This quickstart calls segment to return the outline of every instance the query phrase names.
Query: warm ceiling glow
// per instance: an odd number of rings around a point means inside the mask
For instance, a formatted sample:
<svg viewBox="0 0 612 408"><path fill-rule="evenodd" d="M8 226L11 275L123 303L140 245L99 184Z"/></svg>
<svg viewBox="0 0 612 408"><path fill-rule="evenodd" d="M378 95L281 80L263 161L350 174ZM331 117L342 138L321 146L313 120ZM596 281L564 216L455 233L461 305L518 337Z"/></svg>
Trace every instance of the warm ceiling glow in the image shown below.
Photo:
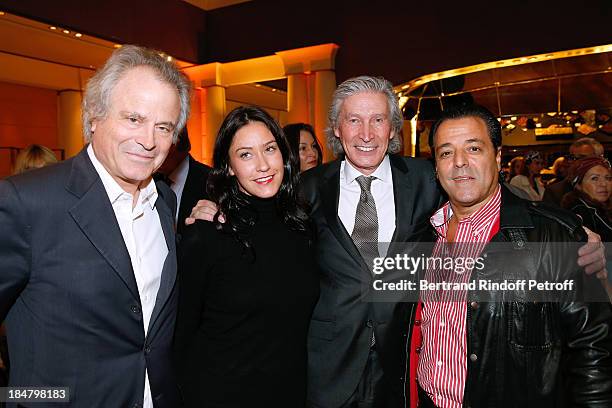
<svg viewBox="0 0 612 408"><path fill-rule="evenodd" d="M81 36L82 38L82 34L80 33L76 33L75 36L76 37L80 38Z"/></svg>
<svg viewBox="0 0 612 408"><path fill-rule="evenodd" d="M168 62L172 61L172 57L171 56L167 56L167 58L166 58Z"/></svg>
<svg viewBox="0 0 612 408"><path fill-rule="evenodd" d="M52 30L56 30L58 28L54 26L50 26L52 27L48 27Z"/></svg>
<svg viewBox="0 0 612 408"><path fill-rule="evenodd" d="M0 16L6 15L5 14L5 12L1 11L0 12Z"/></svg>
<svg viewBox="0 0 612 408"><path fill-rule="evenodd" d="M114 48L120 48L123 46L120 44L114 44Z"/></svg>
<svg viewBox="0 0 612 408"><path fill-rule="evenodd" d="M68 34L71 32L68 30L64 29L63 32L64 34Z"/></svg>

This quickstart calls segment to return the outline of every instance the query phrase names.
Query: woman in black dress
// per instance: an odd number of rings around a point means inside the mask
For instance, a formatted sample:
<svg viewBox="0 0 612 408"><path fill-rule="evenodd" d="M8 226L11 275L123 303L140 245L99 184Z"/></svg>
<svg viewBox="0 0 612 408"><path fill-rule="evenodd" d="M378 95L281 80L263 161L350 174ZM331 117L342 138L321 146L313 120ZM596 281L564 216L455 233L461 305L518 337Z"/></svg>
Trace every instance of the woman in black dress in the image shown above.
<svg viewBox="0 0 612 408"><path fill-rule="evenodd" d="M318 297L319 286L312 248L312 233L306 211L297 198L297 162L280 127L264 110L256 107L241 107L230 112L224 121L218 134L213 157L214 165L209 177L208 192L226 218L224 223L199 221L187 229L180 242L179 263L180 295L175 342L179 378L186 407L305 407L306 383L306 339L311 314Z"/></svg>

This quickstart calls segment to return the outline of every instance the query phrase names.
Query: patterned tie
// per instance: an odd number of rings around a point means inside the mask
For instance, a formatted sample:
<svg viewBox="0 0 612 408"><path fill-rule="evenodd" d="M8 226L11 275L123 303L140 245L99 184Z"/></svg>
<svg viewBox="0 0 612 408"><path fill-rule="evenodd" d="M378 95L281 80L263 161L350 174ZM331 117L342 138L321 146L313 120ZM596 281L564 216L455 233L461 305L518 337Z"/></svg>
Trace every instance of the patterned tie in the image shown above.
<svg viewBox="0 0 612 408"><path fill-rule="evenodd" d="M370 176L360 176L355 179L361 187L361 193L358 205L356 211L354 228L351 237L367 265L371 268L374 258L379 256L378 249L378 219L376 209L376 204L370 190L372 181L376 177Z"/></svg>

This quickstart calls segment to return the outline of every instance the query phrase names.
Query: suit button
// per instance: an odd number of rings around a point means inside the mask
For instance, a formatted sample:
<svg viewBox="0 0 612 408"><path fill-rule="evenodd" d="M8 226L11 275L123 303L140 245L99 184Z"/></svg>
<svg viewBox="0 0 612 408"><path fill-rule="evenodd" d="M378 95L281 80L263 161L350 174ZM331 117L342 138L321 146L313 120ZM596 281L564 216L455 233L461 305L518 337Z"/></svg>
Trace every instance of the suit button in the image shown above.
<svg viewBox="0 0 612 408"><path fill-rule="evenodd" d="M372 328L373 327L373 323L372 320L368 320L366 323L366 325L368 328Z"/></svg>
<svg viewBox="0 0 612 408"><path fill-rule="evenodd" d="M149 354L151 351L151 349L149 345L146 345L144 349L145 354Z"/></svg>
<svg viewBox="0 0 612 408"><path fill-rule="evenodd" d="M472 354L470 355L470 359L472 362L476 362L478 358L476 354Z"/></svg>
<svg viewBox="0 0 612 408"><path fill-rule="evenodd" d="M470 303L472 309L476 310L476 308L477 310L479 306L478 302L474 302L476 301Z"/></svg>
<svg viewBox="0 0 612 408"><path fill-rule="evenodd" d="M132 305L131 307L131 311L136 314L140 314L140 307L137 305Z"/></svg>

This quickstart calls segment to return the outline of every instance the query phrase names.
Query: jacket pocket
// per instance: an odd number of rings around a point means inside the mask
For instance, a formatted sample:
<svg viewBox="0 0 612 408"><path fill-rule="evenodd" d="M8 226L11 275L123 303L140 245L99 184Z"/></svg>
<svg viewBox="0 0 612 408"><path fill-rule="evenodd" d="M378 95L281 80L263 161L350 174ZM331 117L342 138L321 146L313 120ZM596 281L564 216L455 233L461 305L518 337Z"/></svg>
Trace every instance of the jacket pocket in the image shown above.
<svg viewBox="0 0 612 408"><path fill-rule="evenodd" d="M331 321L324 321L312 319L310 323L309 333L309 337L314 338L331 341L333 338L335 322Z"/></svg>
<svg viewBox="0 0 612 408"><path fill-rule="evenodd" d="M559 305L550 303L520 302L512 302L510 305L510 317L508 320L508 339L511 346L517 351L529 352L530 351L549 351L552 347L560 342L559 333L559 321L553 316L557 316L556 310Z"/></svg>

